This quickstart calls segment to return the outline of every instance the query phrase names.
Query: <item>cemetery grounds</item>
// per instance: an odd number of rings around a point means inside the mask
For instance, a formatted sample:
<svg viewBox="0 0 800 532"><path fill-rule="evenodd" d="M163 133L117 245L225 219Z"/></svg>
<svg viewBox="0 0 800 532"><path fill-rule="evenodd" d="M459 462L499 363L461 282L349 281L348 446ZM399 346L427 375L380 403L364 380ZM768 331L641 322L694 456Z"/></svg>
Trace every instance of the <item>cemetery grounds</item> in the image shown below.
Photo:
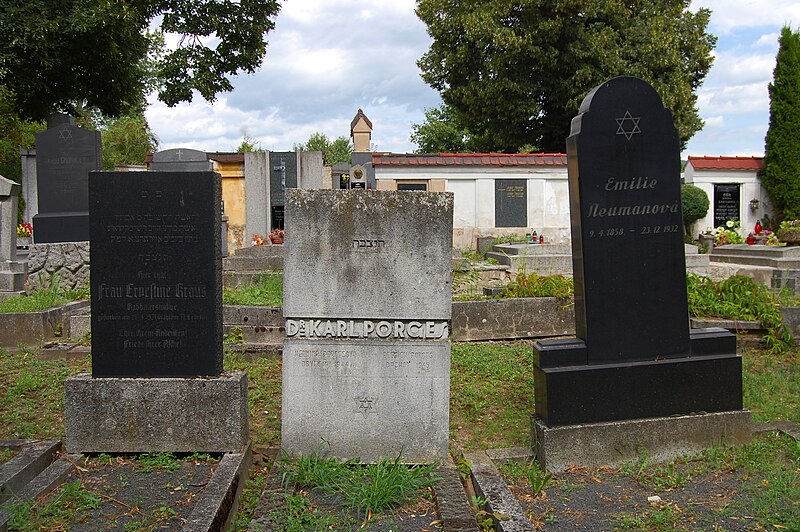
<svg viewBox="0 0 800 532"><path fill-rule="evenodd" d="M744 402L761 428L750 444L739 448L717 447L695 456L683 457L666 464L650 464L646 455L619 468L572 468L561 474L547 475L525 459L496 464L536 530L800 530L800 440L779 429L782 422L800 423L800 353L796 347L782 353L769 352L756 340L739 349L743 357ZM67 483L47 497L27 507L12 524L12 530L179 529L193 500L218 462L220 456L152 453L136 456L94 455L81 463ZM477 450L530 447L530 415L533 409L532 345L530 341L453 343L451 361L450 452L464 479L469 476L469 466L462 453ZM0 352L0 439L63 439L63 380L70 375L91 370L90 356L44 360L34 348ZM249 359L234 347L235 337L226 340L225 369L249 372L250 432L255 455L233 530L246 530L263 490L280 442L281 362L275 357ZM279 519L288 530L353 529L365 525L367 529L438 530L437 518L430 488L421 482L414 497L383 514L392 522L359 507L342 508L315 490L301 486L288 498ZM484 502L468 490L480 525L491 530L492 516L480 506ZM13 458L13 451L1 451L0 464Z"/></svg>

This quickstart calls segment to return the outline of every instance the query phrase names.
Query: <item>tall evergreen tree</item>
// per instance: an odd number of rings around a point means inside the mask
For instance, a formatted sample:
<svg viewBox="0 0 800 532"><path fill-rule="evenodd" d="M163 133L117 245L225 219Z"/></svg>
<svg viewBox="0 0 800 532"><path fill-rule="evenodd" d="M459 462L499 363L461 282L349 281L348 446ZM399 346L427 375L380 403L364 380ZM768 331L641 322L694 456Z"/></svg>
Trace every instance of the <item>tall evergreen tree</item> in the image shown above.
<svg viewBox="0 0 800 532"><path fill-rule="evenodd" d="M783 27L780 37L773 82L769 85L770 105L770 119L765 141L764 169L759 174L760 179L773 201L776 215L783 219L800 219L800 34L787 27Z"/></svg>
<svg viewBox="0 0 800 532"><path fill-rule="evenodd" d="M517 151L522 145L532 145L543 151L564 151L571 120L578 112L581 101L592 88L615 75L633 75L648 81L657 90L673 113L683 144L703 126L696 107L696 92L710 68L716 38L705 32L711 12L704 8L692 13L687 0L417 0L417 14L426 25L433 40L430 49L418 62L424 80L441 94L443 101L455 114L455 122L467 128L474 148L483 151Z"/></svg>

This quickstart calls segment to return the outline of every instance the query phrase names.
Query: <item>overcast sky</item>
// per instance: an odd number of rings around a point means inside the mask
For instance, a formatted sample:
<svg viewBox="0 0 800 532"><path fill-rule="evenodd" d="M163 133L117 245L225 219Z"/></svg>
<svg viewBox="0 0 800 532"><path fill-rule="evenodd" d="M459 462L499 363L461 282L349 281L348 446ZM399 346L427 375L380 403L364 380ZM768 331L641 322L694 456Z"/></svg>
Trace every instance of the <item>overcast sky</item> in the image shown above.
<svg viewBox="0 0 800 532"><path fill-rule="evenodd" d="M266 149L284 151L318 131L332 138L349 135L349 124L360 107L373 123L373 143L376 150L403 153L416 149L409 139L412 124L423 122L425 109L440 105L439 95L422 81L416 62L431 44L423 23L414 15L415 0L286 0L271 32L265 62L255 74L235 77L233 92L221 94L212 106L197 95L194 101L169 108L153 99L146 115L160 142L160 149L187 147L209 151L234 151L246 134ZM699 112L707 125L693 137L684 155L762 155L768 120L769 99L766 85L771 81L780 29L786 23L796 30L800 24L800 0L692 0L691 9L707 7L713 11L709 30L718 37L714 65L699 92Z"/></svg>

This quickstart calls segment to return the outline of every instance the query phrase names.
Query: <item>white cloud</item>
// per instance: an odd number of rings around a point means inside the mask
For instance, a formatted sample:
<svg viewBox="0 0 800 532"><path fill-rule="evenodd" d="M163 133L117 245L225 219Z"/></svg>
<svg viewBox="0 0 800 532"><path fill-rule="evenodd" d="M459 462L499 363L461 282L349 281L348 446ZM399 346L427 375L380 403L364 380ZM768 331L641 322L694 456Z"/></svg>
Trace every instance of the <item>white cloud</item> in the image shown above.
<svg viewBox="0 0 800 532"><path fill-rule="evenodd" d="M712 10L710 25L712 31L725 34L737 29L764 26L781 26L792 21L800 21L800 4L795 0L693 0L690 8L694 11L700 8L708 8Z"/></svg>

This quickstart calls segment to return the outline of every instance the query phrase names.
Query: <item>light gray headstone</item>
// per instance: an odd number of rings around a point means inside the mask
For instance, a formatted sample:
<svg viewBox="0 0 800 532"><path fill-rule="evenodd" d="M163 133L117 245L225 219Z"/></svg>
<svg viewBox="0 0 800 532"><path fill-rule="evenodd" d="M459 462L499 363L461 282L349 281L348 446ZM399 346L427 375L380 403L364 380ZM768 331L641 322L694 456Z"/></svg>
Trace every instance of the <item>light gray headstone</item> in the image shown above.
<svg viewBox="0 0 800 532"><path fill-rule="evenodd" d="M309 152L299 151L297 155L298 181L298 188L309 189L323 189L323 181L325 176L322 152L317 151Z"/></svg>
<svg viewBox="0 0 800 532"><path fill-rule="evenodd" d="M284 270L284 313L287 336L283 356L282 448L291 454L323 453L329 456L373 462L383 457L400 457L406 462L435 462L446 458L448 450L449 416L449 324L451 303L452 193L434 193L288 189L286 193L286 254Z"/></svg>
<svg viewBox="0 0 800 532"><path fill-rule="evenodd" d="M249 242L255 233L265 238L270 231L270 192L269 169L269 152L246 152L244 157L245 198L246 202L246 227L245 242Z"/></svg>
<svg viewBox="0 0 800 532"><path fill-rule="evenodd" d="M16 259L16 230L18 198L21 186L15 182L0 176L0 262L13 261Z"/></svg>

